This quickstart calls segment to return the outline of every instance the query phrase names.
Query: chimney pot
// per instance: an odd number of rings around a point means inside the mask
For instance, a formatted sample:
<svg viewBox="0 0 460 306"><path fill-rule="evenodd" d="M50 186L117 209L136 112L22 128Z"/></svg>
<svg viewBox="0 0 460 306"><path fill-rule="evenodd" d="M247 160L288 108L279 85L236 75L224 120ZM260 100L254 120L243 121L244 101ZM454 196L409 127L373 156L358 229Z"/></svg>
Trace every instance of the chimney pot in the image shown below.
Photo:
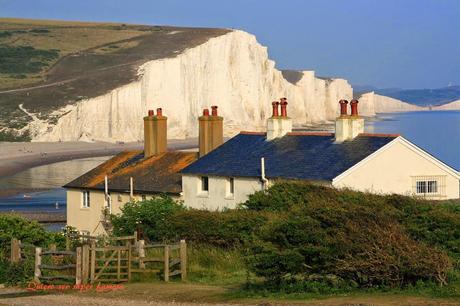
<svg viewBox="0 0 460 306"><path fill-rule="evenodd" d="M209 110L204 108L203 112L203 116L199 117L199 156L201 157L205 155L219 146L223 143L223 118L217 115L217 106L212 106L212 116L209 116Z"/></svg>
<svg viewBox="0 0 460 306"><path fill-rule="evenodd" d="M272 117L278 117L279 115L279 104L281 104L277 101L273 101L275 102L272 102L272 106L273 112Z"/></svg>
<svg viewBox="0 0 460 306"><path fill-rule="evenodd" d="M287 98L282 98L279 100L281 100L280 105L281 103L281 117L287 117Z"/></svg>
<svg viewBox="0 0 460 306"><path fill-rule="evenodd" d="M148 116L154 116L154 110L148 110Z"/></svg>
<svg viewBox="0 0 460 306"><path fill-rule="evenodd" d="M358 116L358 105L359 101L355 99L354 99L350 101L351 109L351 116Z"/></svg>
<svg viewBox="0 0 460 306"><path fill-rule="evenodd" d="M348 101L343 99L339 101L340 107L340 116L346 116L347 114L347 107Z"/></svg>
<svg viewBox="0 0 460 306"><path fill-rule="evenodd" d="M157 115L158 117L162 117L162 108L157 108Z"/></svg>
<svg viewBox="0 0 460 306"><path fill-rule="evenodd" d="M211 115L212 113L212 116L218 116L218 110L217 112L218 106L211 106L212 111Z"/></svg>

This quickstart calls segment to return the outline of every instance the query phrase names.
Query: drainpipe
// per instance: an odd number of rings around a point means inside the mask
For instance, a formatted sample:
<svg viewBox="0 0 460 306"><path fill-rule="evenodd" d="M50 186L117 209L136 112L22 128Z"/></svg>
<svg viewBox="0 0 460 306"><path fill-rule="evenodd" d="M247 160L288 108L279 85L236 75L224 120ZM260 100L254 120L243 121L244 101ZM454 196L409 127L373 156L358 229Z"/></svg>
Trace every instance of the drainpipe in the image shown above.
<svg viewBox="0 0 460 306"><path fill-rule="evenodd" d="M104 187L105 199L107 203L108 195L108 178L106 174L104 181Z"/></svg>
<svg viewBox="0 0 460 306"><path fill-rule="evenodd" d="M261 176L262 186L262 190L265 190L267 185L268 181L265 176L265 160L263 156L261 159Z"/></svg>
<svg viewBox="0 0 460 306"><path fill-rule="evenodd" d="M133 194L133 186L134 188L133 183L133 177L130 177L130 200L132 201L134 197Z"/></svg>
<svg viewBox="0 0 460 306"><path fill-rule="evenodd" d="M111 213L111 204L110 202L111 200L108 194L108 178L106 174L104 181L105 196L106 207L110 208L109 209L109 213Z"/></svg>

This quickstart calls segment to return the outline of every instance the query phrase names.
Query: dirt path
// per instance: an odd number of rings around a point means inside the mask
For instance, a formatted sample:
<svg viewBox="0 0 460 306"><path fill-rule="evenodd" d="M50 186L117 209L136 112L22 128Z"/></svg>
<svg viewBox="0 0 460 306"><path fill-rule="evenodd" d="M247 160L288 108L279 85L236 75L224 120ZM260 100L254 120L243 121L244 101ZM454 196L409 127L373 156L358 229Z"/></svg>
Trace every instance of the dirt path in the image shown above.
<svg viewBox="0 0 460 306"><path fill-rule="evenodd" d="M36 306L59 305L73 306L82 305L108 305L112 306L149 305L309 305L322 306L331 305L364 306L368 305L397 306L401 305L420 306L436 305L453 306L460 305L460 301L451 299L437 299L422 297L415 297L400 295L383 295L343 296L320 299L299 300L263 298L251 299L234 299L229 297L228 293L230 289L224 287L195 284L163 283L128 284L123 290L110 292L95 292L94 290L86 292L58 293L42 294L35 292L28 292L23 289L0 289L0 306L9 305L32 305Z"/></svg>

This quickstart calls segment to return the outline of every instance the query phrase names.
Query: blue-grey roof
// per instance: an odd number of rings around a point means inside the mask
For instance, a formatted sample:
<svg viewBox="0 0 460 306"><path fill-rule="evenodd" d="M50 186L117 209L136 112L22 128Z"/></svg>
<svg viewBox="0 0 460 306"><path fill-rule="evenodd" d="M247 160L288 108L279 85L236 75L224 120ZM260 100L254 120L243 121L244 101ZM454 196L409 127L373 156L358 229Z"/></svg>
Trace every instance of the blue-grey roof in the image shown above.
<svg viewBox="0 0 460 306"><path fill-rule="evenodd" d="M311 180L330 181L365 158L395 139L399 135L380 135L362 134L352 140L339 143L334 142L334 135L325 133L312 134L304 133L292 133L280 138L267 142L265 134L241 133L182 170L183 174L194 174L216 176L245 177L260 177L261 173L260 158L265 157L266 178L278 178Z"/></svg>

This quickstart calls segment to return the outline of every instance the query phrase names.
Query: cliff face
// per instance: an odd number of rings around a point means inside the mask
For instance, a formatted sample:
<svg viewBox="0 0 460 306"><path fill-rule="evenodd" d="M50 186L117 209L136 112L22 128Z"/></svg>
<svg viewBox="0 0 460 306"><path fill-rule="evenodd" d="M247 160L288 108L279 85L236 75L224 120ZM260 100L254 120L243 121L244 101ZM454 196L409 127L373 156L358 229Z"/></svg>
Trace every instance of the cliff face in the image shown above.
<svg viewBox="0 0 460 306"><path fill-rule="evenodd" d="M442 105L433 107L432 109L435 110L460 110L460 100L458 100Z"/></svg>
<svg viewBox="0 0 460 306"><path fill-rule="evenodd" d="M138 141L143 139L143 117L147 114L147 110L162 107L164 113L168 118L168 138L179 138L196 137L198 133L197 119L203 108L213 105L219 105L219 112L224 118L224 129L226 136L231 136L242 130L265 130L266 119L271 115L271 100L287 97L289 103L288 114L297 126L333 120L338 114L338 100L353 98L352 88L345 79L318 79L313 71L299 71L295 80L288 81L268 57L267 48L259 44L254 36L242 31L232 31L227 34L212 38L202 44L179 53L174 57L152 60L139 67L138 72L139 76L138 80L110 91L106 94L93 98L83 100L55 111L54 115L59 118L55 124L43 121L33 114L28 114L33 120L27 127L34 141L63 141L86 140L117 141ZM361 102L361 114L371 116L380 111L414 110L411 106L393 99L371 93L363 95Z"/></svg>
<svg viewBox="0 0 460 306"><path fill-rule="evenodd" d="M378 113L404 112L411 111L415 111L426 110L426 108L411 104L392 98L385 96L380 95L373 92L363 94L359 99L360 105L360 113L364 116L374 116Z"/></svg>

